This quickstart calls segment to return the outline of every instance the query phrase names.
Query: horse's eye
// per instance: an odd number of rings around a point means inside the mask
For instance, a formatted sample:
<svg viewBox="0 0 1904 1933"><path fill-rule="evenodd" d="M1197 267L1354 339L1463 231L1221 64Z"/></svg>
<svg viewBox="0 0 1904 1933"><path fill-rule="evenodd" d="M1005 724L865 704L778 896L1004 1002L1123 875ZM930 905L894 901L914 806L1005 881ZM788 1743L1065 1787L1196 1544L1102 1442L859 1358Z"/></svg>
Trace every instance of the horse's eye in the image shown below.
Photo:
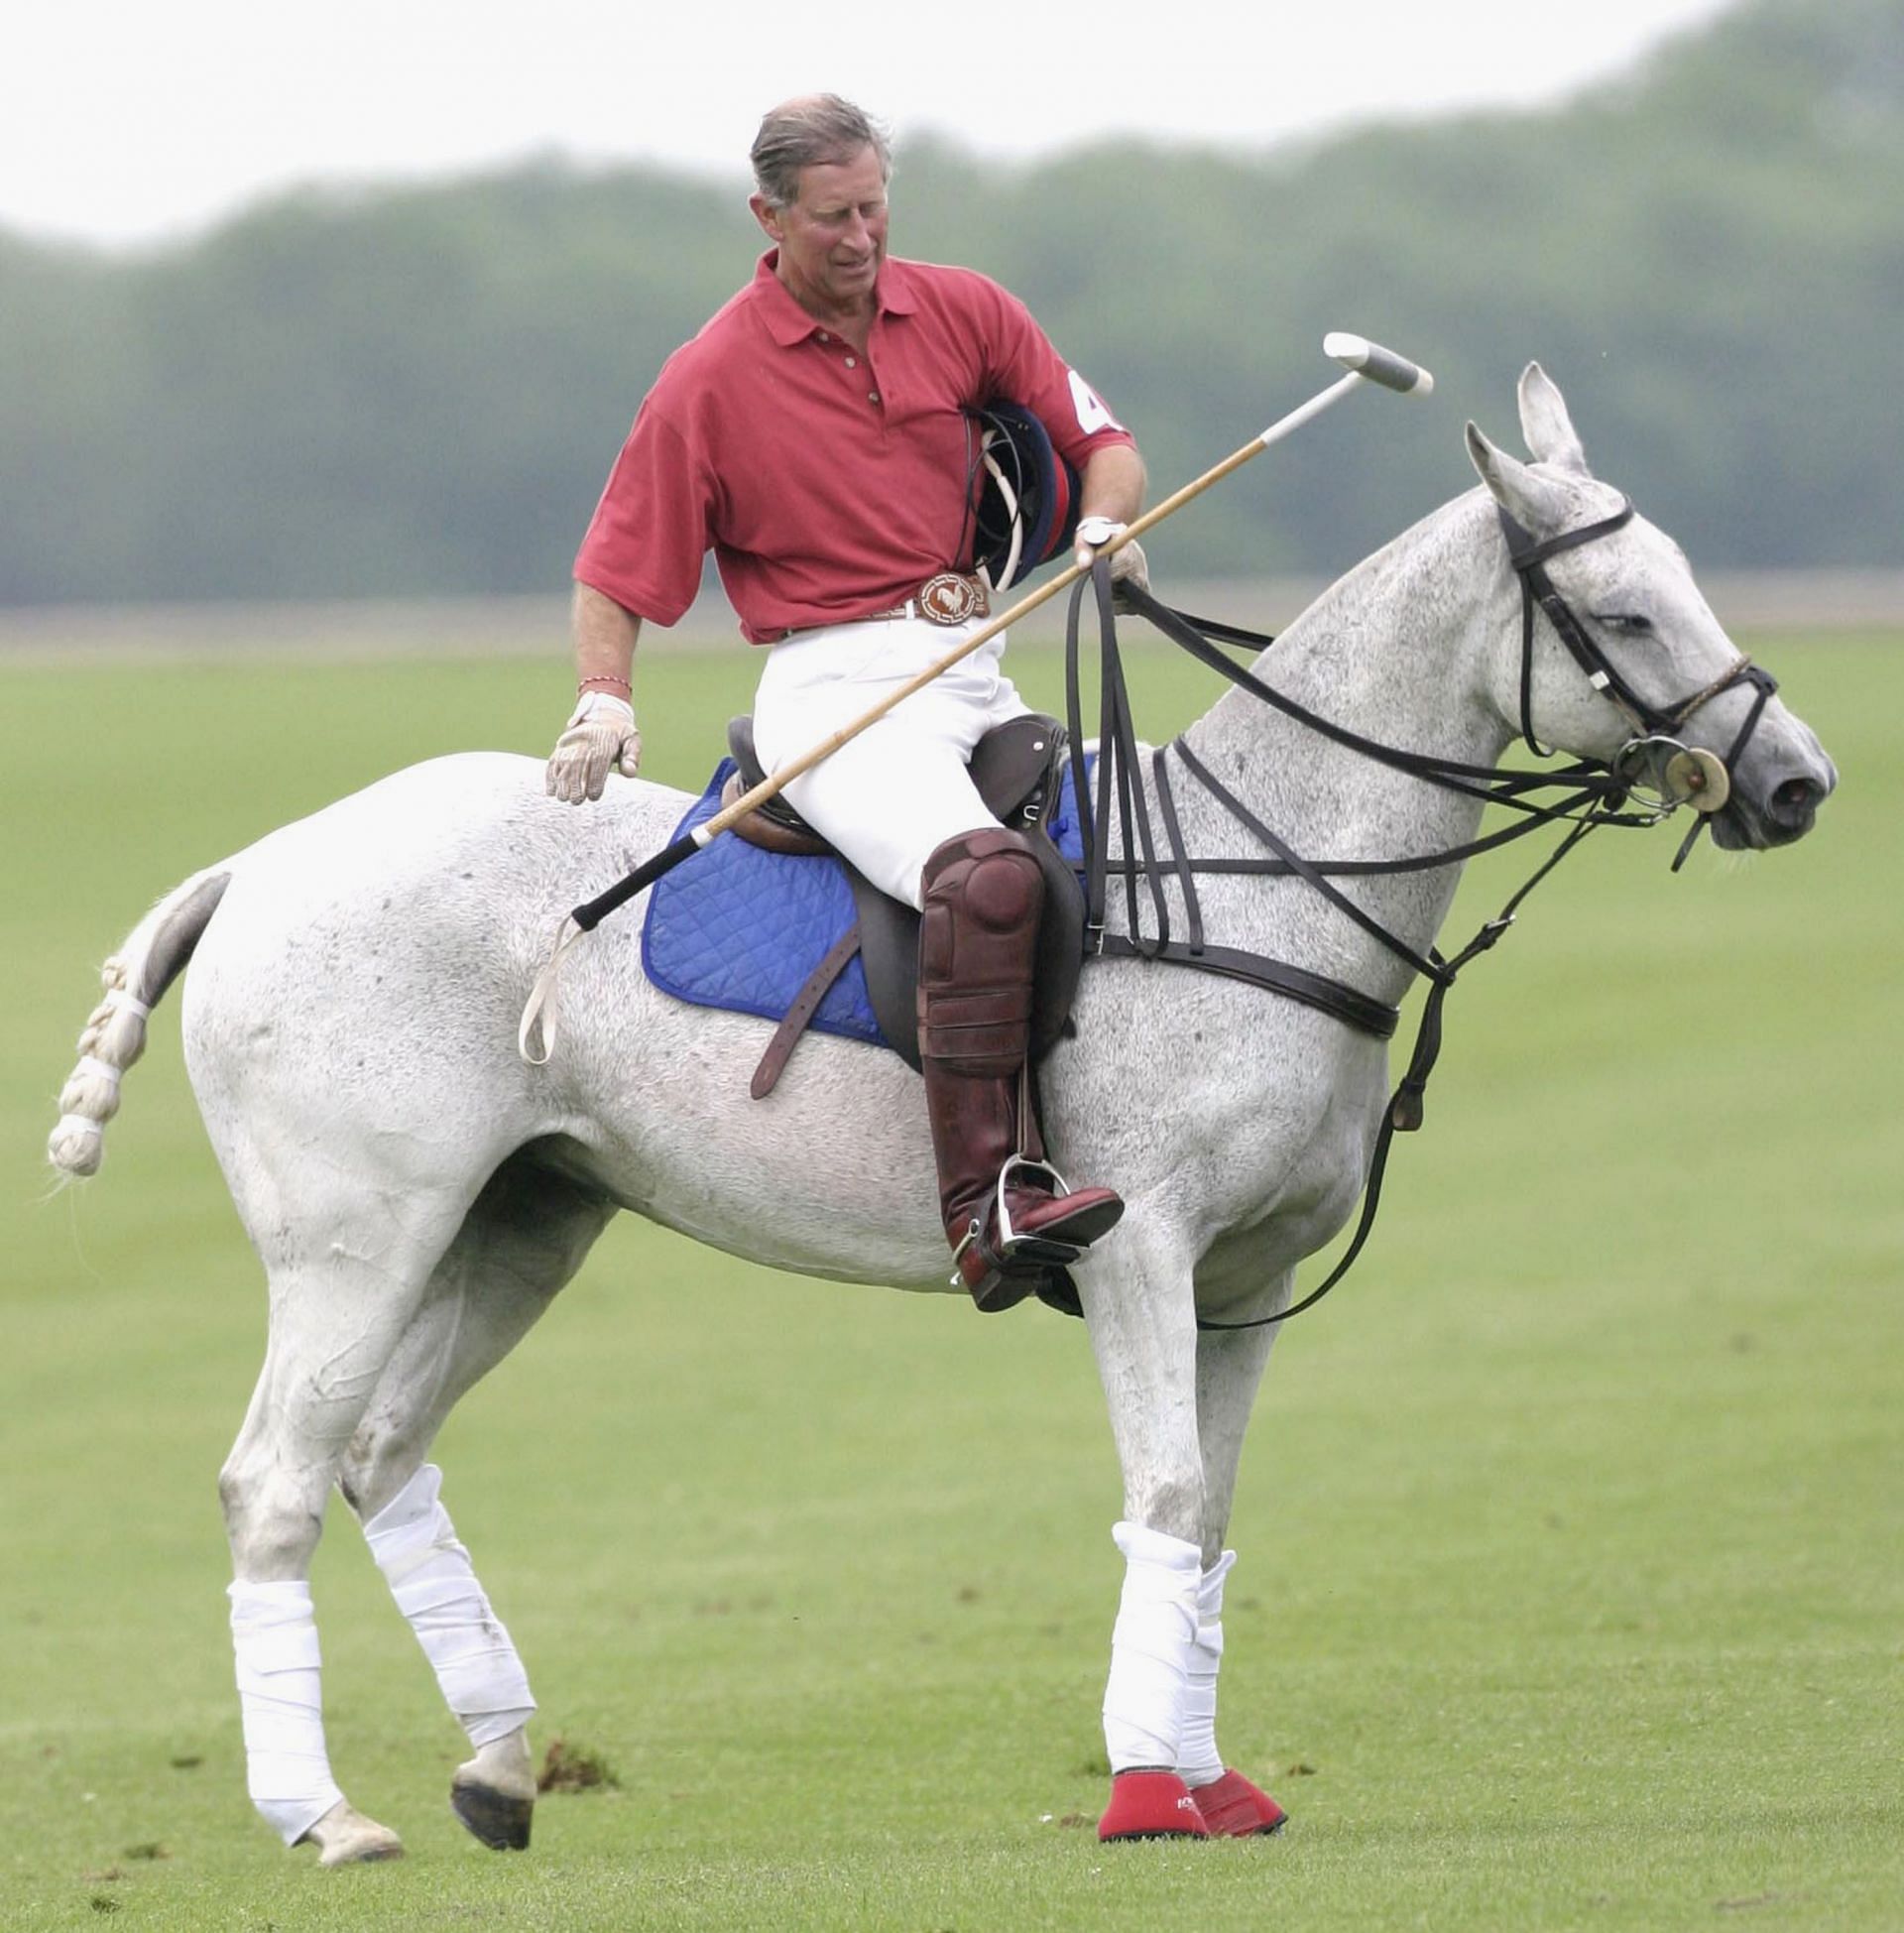
<svg viewBox="0 0 1904 1933"><path fill-rule="evenodd" d="M1644 615L1631 613L1595 613L1597 621L1621 634L1633 636L1651 635L1653 628L1651 620Z"/></svg>

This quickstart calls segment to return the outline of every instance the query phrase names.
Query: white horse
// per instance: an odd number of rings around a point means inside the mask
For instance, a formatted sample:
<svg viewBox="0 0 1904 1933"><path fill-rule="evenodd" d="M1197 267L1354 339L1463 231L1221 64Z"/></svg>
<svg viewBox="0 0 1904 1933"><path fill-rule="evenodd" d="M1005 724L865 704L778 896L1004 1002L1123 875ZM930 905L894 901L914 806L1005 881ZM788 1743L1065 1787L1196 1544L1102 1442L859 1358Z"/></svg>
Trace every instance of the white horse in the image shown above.
<svg viewBox="0 0 1904 1933"><path fill-rule="evenodd" d="M489 1845L526 1845L534 1796L527 1675L451 1528L426 1452L453 1403L522 1339L622 1208L776 1269L946 1293L949 1272L918 1080L893 1053L829 1036L805 1041L768 1102L748 1098L767 1024L677 1004L645 981L634 942L641 908L577 946L563 975L559 1048L545 1067L518 1057L516 1023L566 907L665 841L688 801L647 782L617 783L596 808L551 803L530 760L469 754L407 770L201 872L160 902L110 962L49 1150L60 1168L89 1174L152 1007L186 964L185 1058L210 1139L270 1283L269 1351L220 1485L234 1564L232 1615L253 1801L288 1843L314 1842L324 1864L396 1855L398 1838L347 1804L325 1757L308 1569L331 1486L342 1490L476 1750L451 1786L459 1816ZM1364 1184L1387 1088L1384 1043L1320 1012L1224 979L1129 959L1088 965L1068 1038L1041 1068L1053 1158L1120 1190L1128 1215L1074 1269L1123 1466L1127 1569L1104 1710L1113 1770L1150 1780L1135 1823L1152 1830L1264 1831L1281 1815L1221 1759L1214 1733L1226 1534L1241 1444L1274 1328L1199 1331L1198 1318L1244 1322L1286 1306L1294 1268L1342 1228ZM1541 541L1607 519L1623 500L1591 475L1557 388L1533 365L1519 384L1529 466L1468 429L1483 484L1426 519L1329 590L1254 668L1312 710L1387 744L1489 766L1521 725L1521 599L1495 506ZM1719 843L1763 848L1802 836L1837 776L1809 729L1729 676L1739 662L1673 542L1639 518L1551 557L1552 579L1628 682L1657 706L1703 692L1678 736L1733 762ZM1231 690L1184 735L1196 758L1305 857L1374 857L1442 851L1476 836L1481 802L1381 766ZM1393 1004L1411 976L1395 954L1301 881L1209 875L1199 889L1208 938L1303 965ZM1581 757L1611 759L1633 730L1539 618L1528 694L1540 738ZM1455 891L1459 866L1348 882L1358 904L1418 951L1431 944ZM1260 845L1198 785L1175 787L1186 846L1199 856L1259 855Z"/></svg>

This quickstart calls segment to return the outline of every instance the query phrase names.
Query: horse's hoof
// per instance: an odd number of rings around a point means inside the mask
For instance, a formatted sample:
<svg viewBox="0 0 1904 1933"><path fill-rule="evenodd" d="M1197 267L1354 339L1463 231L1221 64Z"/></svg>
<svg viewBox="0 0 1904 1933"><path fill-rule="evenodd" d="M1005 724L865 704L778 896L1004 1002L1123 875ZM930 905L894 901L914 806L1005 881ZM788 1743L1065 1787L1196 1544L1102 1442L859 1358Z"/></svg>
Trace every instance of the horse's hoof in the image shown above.
<svg viewBox="0 0 1904 1933"><path fill-rule="evenodd" d="M475 1756L458 1767L452 1780L450 1799L455 1818L483 1845L494 1851L525 1850L529 1846L533 1812L538 1789L525 1727L517 1730L480 1748Z"/></svg>
<svg viewBox="0 0 1904 1933"><path fill-rule="evenodd" d="M1193 1790L1192 1794L1209 1835L1242 1837L1279 1833L1288 1819L1280 1804L1243 1775L1227 1767L1218 1780Z"/></svg>
<svg viewBox="0 0 1904 1933"><path fill-rule="evenodd" d="M455 1817L472 1836L489 1849L497 1851L526 1850L530 1843L535 1800L500 1791L484 1784L458 1779L452 1783L450 1801Z"/></svg>
<svg viewBox="0 0 1904 1933"><path fill-rule="evenodd" d="M1103 1842L1170 1838L1203 1839L1210 1836L1195 1797L1175 1771L1133 1770L1114 1775L1112 1801L1098 1824L1098 1838Z"/></svg>
<svg viewBox="0 0 1904 1933"><path fill-rule="evenodd" d="M340 1801L296 1843L317 1846L320 1867L329 1868L349 1864L374 1863L404 1858L404 1848L398 1834L357 1812L346 1802Z"/></svg>

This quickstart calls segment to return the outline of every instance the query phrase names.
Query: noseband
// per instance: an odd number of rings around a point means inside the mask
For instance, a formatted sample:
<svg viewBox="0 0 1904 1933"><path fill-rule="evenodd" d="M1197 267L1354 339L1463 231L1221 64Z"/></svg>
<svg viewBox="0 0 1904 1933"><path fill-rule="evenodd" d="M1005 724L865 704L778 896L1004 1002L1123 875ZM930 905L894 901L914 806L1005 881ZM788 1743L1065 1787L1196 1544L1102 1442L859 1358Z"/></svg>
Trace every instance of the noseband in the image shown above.
<svg viewBox="0 0 1904 1933"><path fill-rule="evenodd" d="M1551 756L1536 740L1532 719L1532 673L1535 606L1544 612L1560 640L1596 689L1607 698L1633 728L1634 736L1612 762L1616 771L1627 769L1640 749L1658 748L1684 752L1677 735L1701 706L1738 683L1749 683L1756 694L1741 727L1721 761L1728 783L1777 686L1776 680L1741 654L1720 677L1664 710L1652 704L1623 677L1554 585L1544 565L1553 555L1585 545L1625 526L1635 514L1631 501L1622 497L1620 510L1604 520L1539 542L1501 509L1498 514L1510 560L1523 591L1520 691L1521 737L1535 757ZM1707 820L1698 815L1673 864L1677 871Z"/></svg>

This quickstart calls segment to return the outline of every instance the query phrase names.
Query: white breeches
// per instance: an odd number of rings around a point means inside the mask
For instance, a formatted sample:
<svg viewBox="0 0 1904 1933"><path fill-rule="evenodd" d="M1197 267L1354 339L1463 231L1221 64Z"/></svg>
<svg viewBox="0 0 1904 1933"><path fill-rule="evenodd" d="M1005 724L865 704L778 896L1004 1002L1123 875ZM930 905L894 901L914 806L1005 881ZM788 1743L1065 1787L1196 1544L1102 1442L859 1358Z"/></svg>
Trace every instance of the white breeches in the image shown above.
<svg viewBox="0 0 1904 1933"><path fill-rule="evenodd" d="M1001 634L785 787L788 802L882 891L918 908L921 871L930 854L948 839L998 823L979 797L966 769L971 753L988 731L1029 710L1001 666L1006 638ZM797 633L772 648L757 695L754 717L755 748L769 774L850 722L982 627L981 619L948 628L914 618L838 625Z"/></svg>

